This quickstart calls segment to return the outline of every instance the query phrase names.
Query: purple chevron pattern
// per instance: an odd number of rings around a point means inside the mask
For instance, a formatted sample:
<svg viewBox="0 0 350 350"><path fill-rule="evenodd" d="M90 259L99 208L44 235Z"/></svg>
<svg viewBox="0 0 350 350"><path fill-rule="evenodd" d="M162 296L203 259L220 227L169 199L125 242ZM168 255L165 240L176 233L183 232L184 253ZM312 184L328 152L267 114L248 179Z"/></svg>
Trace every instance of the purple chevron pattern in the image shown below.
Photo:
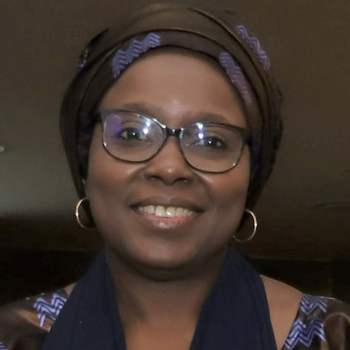
<svg viewBox="0 0 350 350"><path fill-rule="evenodd" d="M7 349L4 344L0 342L0 350L7 350Z"/></svg>
<svg viewBox="0 0 350 350"><path fill-rule="evenodd" d="M150 49L160 46L160 36L154 33L150 33L141 41L137 40L133 40L130 46L125 50L118 50L114 57L112 61L112 69L114 78L118 77L128 64L129 65L136 58Z"/></svg>
<svg viewBox="0 0 350 350"><path fill-rule="evenodd" d="M290 350L293 350L297 345L301 344L306 347L310 347L315 338L318 338L326 342L323 326L323 320L319 318L314 318L310 323L304 323L301 319L297 319L294 323L291 331L285 343L285 347Z"/></svg>
<svg viewBox="0 0 350 350"><path fill-rule="evenodd" d="M307 295L303 295L300 305L301 316L296 319L294 323L287 339L285 343L285 347L290 350L293 350L298 344L302 344L306 347L310 347L313 341L317 341L317 339L325 341L325 335L323 325L323 316L327 311L327 299L322 297L318 297ZM316 316L309 317L312 313L316 313Z"/></svg>
<svg viewBox="0 0 350 350"><path fill-rule="evenodd" d="M266 70L269 70L271 65L270 60L267 54L263 49L258 39L255 37L249 34L249 33L245 26L241 25L237 25L234 29L236 33L246 41L257 57Z"/></svg>
<svg viewBox="0 0 350 350"><path fill-rule="evenodd" d="M321 297L317 297L308 295L304 295L302 299L300 304L300 308L303 313L307 315L309 315L315 311L317 309L321 310L322 312L326 313L327 309L327 301L325 298Z"/></svg>
<svg viewBox="0 0 350 350"><path fill-rule="evenodd" d="M37 311L38 317L40 321L40 327L43 327L47 318L49 318L55 321L66 302L68 300L67 299L58 294L54 293L51 301L48 301L42 298L37 298L35 303L34 304L34 309Z"/></svg>
<svg viewBox="0 0 350 350"><path fill-rule="evenodd" d="M221 65L226 71L232 83L234 84L245 103L248 105L252 102L251 94L251 90L248 82L245 77L244 73L240 66L235 62L233 58L230 54L226 52L222 52L219 57L219 61Z"/></svg>

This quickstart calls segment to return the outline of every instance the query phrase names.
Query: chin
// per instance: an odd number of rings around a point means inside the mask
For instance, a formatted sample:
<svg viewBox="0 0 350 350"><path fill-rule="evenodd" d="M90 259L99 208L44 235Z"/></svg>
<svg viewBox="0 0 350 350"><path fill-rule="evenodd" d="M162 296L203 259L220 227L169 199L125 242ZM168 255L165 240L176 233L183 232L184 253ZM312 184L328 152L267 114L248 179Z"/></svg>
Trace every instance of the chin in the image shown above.
<svg viewBox="0 0 350 350"><path fill-rule="evenodd" d="M175 247L152 247L152 248L142 252L135 257L139 262L139 263L148 268L158 270L183 270L188 266L193 264L193 261L195 257L195 253L187 250L185 251Z"/></svg>
<svg viewBox="0 0 350 350"><path fill-rule="evenodd" d="M202 249L198 249L198 245L192 248L188 246L184 250L184 246L168 246L164 247L164 245L157 246L153 244L148 248L146 243L141 246L135 247L133 249L121 248L119 244L117 249L111 248L109 254L111 259L117 262L115 264L121 264L132 273L136 273L148 279L156 281L168 281L181 278L185 278L199 271L203 270L203 264L218 253L226 249L214 249L206 252Z"/></svg>

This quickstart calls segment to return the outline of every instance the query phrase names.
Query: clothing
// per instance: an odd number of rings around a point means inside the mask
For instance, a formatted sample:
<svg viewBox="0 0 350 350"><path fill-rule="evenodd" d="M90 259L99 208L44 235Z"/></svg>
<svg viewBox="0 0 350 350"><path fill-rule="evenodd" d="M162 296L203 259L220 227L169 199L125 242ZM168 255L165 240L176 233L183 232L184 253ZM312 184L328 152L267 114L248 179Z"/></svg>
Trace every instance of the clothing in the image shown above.
<svg viewBox="0 0 350 350"><path fill-rule="evenodd" d="M329 298L303 295L296 317L291 330L282 350L350 350L350 307L347 305L337 300ZM5 350L30 349L27 347L14 347L15 340L23 336L28 340L28 334L35 336L41 337L49 331L54 324L63 307L67 304L68 294L63 290L43 294L35 297L29 298L2 308L0 311L0 349ZM99 326L99 320L96 324L97 329Z"/></svg>
<svg viewBox="0 0 350 350"><path fill-rule="evenodd" d="M104 31L91 40L82 54L78 66L78 72L66 94L62 106L60 120L61 132L72 175L80 198L85 198L83 179L86 178L88 157L93 129L98 120L97 114L100 100L111 86L127 68L141 56L152 50L167 47L186 49L199 54L208 56L215 60L227 75L242 101L249 130L252 135L250 148L251 156L251 175L246 208L252 208L271 173L282 132L282 124L280 112L281 102L281 94L271 75L269 59L256 37L252 36L237 18L233 14L208 5L178 4L173 2L149 5L117 21L114 26Z"/></svg>
<svg viewBox="0 0 350 350"><path fill-rule="evenodd" d="M346 337L350 329L350 310L349 306L337 300L329 298L304 295L302 300L292 328L282 350L346 350L350 349L350 339ZM13 350L10 344L12 343L16 336L21 335L20 322L26 321L28 329L32 326L46 334L52 326L68 298L66 291L62 289L54 292L46 293L20 301L0 310L0 350ZM8 318L12 318L11 314L19 316L17 320L4 328L3 325ZM6 335L11 326L14 330L18 329L18 333L13 330L11 338ZM6 343L3 339L7 339Z"/></svg>
<svg viewBox="0 0 350 350"><path fill-rule="evenodd" d="M233 347L238 350L276 350L274 337L269 315L268 304L262 280L259 275L242 256L233 249L228 249L222 264L218 278L203 303L196 328L193 337L190 350L228 350ZM49 333L42 350L73 350L78 349L93 350L100 348L107 350L126 350L126 342L118 307L115 288L109 267L103 252L95 259L86 275L75 287L65 307ZM245 331L249 328L249 334Z"/></svg>

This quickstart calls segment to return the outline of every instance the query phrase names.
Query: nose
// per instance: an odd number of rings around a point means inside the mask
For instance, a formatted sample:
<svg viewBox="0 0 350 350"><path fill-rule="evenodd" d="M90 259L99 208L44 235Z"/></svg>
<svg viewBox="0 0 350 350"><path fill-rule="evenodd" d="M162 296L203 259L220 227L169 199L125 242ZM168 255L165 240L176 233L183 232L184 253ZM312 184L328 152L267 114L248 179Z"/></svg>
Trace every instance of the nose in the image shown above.
<svg viewBox="0 0 350 350"><path fill-rule="evenodd" d="M191 182L194 178L194 174L192 169L186 161L180 149L179 140L175 137L168 137L162 149L149 161L144 174L147 179L158 180L162 181L167 186L171 186L177 183Z"/></svg>

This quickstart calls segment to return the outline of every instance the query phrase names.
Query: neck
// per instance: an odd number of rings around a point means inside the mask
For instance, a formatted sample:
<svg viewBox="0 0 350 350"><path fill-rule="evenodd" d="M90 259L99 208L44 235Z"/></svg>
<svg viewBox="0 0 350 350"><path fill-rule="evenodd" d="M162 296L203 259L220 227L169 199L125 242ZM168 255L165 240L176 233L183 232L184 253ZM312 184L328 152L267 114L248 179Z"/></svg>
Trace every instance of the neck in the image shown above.
<svg viewBox="0 0 350 350"><path fill-rule="evenodd" d="M168 322L170 326L174 326L174 321L197 323L202 306L211 289L218 277L227 249L221 251L205 262L201 262L187 269L164 271L150 271L150 269L140 268L136 268L118 257L116 257L114 253L106 251L107 258L115 288L119 310L123 323L124 327L140 322L144 323L160 324L165 327Z"/></svg>

